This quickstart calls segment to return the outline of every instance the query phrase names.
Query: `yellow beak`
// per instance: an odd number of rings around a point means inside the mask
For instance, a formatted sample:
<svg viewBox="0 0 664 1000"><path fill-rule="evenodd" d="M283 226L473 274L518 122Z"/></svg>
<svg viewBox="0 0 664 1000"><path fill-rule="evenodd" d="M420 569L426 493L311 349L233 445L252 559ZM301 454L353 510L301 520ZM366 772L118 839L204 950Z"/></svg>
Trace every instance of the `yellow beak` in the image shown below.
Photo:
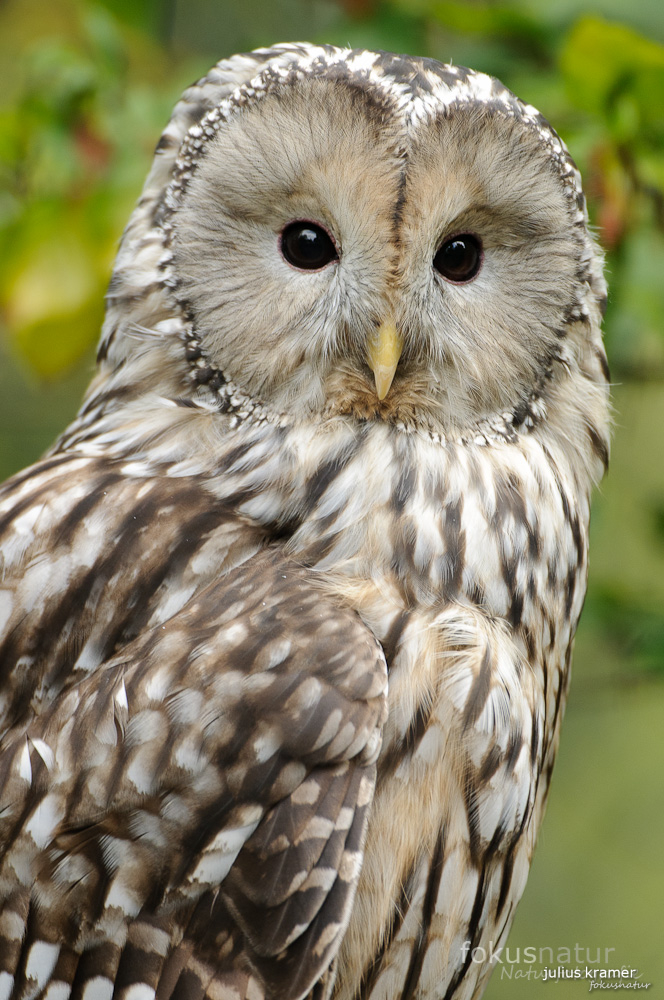
<svg viewBox="0 0 664 1000"><path fill-rule="evenodd" d="M397 330L393 319L390 318L381 323L373 337L369 341L367 358L368 363L374 374L376 392L379 400L384 399L388 393L392 383L403 347L403 341Z"/></svg>

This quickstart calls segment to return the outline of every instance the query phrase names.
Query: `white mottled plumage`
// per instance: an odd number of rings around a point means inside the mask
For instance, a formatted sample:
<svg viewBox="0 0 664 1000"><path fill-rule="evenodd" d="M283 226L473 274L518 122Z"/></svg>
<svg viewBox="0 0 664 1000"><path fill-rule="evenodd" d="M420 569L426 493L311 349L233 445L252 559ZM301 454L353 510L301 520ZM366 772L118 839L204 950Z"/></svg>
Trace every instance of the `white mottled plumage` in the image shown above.
<svg viewBox="0 0 664 1000"><path fill-rule="evenodd" d="M556 753L574 635L585 593L590 490L608 456L607 368L599 329L605 293L599 253L589 232L579 175L562 141L539 114L485 74L403 56L304 44L279 46L223 60L183 95L160 141L142 196L124 234L109 291L97 373L78 416L46 457L0 490L0 998L66 1000L466 1000L481 995L492 966L471 961L473 949L499 950L524 887Z"/></svg>

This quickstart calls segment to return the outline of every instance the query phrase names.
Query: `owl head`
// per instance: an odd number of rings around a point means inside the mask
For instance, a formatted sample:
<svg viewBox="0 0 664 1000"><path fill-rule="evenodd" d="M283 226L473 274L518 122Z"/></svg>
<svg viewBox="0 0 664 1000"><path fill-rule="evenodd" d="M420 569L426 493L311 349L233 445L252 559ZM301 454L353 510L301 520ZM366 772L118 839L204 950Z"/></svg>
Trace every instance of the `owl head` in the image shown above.
<svg viewBox="0 0 664 1000"><path fill-rule="evenodd" d="M575 376L600 384L606 377L598 325L605 296L600 255L590 234L579 175L562 141L539 113L490 76L429 60L368 51L295 44L260 50L223 61L183 95L158 145L154 164L122 242L110 290L100 353L101 381L131 382L134 392L207 399L223 411L235 406L290 420L373 420L451 435L494 423L515 428L557 405L561 383Z"/></svg>

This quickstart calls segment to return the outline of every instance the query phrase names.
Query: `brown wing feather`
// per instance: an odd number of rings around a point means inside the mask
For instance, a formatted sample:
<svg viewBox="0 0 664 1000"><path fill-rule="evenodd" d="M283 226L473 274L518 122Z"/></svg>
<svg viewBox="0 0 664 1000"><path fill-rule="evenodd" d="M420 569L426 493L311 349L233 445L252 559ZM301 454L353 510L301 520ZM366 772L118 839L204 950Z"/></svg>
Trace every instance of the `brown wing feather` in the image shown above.
<svg viewBox="0 0 664 1000"><path fill-rule="evenodd" d="M385 711L386 667L381 648L357 615L322 594L312 573L269 548L198 590L170 618L146 628L91 670L76 669L55 642L62 680L59 697L35 712L34 689L52 667L44 654L37 679L9 667L9 686L16 679L15 725L5 733L0 764L0 884L4 887L0 926L23 930L5 942L0 971L15 978L13 997L39 995L55 980L83 996L90 977L99 977L98 996L122 996L139 982L158 990L159 997L204 995L213 980L244 995L277 992L285 998L302 996L331 963L347 922L357 878ZM155 536L144 517L136 558L155 557ZM156 958L145 962L143 944L157 940ZM204 515L204 503L184 511L181 521ZM166 532L165 547L172 554L172 533Z"/></svg>
<svg viewBox="0 0 664 1000"><path fill-rule="evenodd" d="M0 605L0 733L42 712L67 687L98 668L150 626L170 619L198 591L266 544L266 532L237 517L189 477L129 475L126 463L106 459L59 455L44 460L0 486L0 576L3 584Z"/></svg>

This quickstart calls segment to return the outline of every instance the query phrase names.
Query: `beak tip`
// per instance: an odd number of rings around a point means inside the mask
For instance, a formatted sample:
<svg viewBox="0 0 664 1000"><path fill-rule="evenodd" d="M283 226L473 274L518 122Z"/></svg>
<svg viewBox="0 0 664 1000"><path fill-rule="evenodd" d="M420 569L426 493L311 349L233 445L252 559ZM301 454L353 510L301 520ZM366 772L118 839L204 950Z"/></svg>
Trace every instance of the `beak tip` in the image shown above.
<svg viewBox="0 0 664 1000"><path fill-rule="evenodd" d="M391 387L396 369L396 364L394 367L380 366L376 366L374 373L374 377L376 392L378 399L382 401L387 395Z"/></svg>

